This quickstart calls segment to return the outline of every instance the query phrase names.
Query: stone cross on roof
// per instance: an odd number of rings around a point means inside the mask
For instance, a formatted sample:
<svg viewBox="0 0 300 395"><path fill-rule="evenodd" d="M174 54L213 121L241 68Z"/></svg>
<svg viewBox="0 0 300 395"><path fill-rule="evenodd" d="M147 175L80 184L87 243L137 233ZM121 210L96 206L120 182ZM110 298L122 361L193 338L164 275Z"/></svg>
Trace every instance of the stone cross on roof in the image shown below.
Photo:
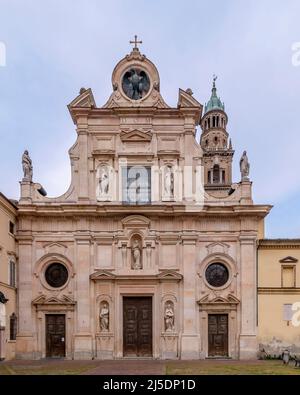
<svg viewBox="0 0 300 395"><path fill-rule="evenodd" d="M139 42L137 39L137 35L134 36L134 41L131 41L128 43L133 44L134 44L134 49L138 49L137 43L138 44L142 44L142 43L141 39Z"/></svg>

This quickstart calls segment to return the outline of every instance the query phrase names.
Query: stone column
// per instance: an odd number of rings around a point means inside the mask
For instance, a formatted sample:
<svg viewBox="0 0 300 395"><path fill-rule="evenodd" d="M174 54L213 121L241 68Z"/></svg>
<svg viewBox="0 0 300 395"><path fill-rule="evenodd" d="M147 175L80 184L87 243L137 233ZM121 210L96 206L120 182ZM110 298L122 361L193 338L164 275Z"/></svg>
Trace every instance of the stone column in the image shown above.
<svg viewBox="0 0 300 395"><path fill-rule="evenodd" d="M182 308L183 314L181 344L181 359L199 359L199 341L200 337L197 328L199 310L196 304L195 281L196 283L196 244L197 236L183 236L183 254L184 264L182 265L183 271L183 281Z"/></svg>
<svg viewBox="0 0 300 395"><path fill-rule="evenodd" d="M79 155L79 165L78 165L79 183L78 182L79 189L78 194L79 200L88 200L88 182L89 178L88 159L88 145L87 126L85 123L85 119L82 119L80 125L78 121L78 127L77 131L78 135Z"/></svg>
<svg viewBox="0 0 300 395"><path fill-rule="evenodd" d="M239 347L240 349L240 359L256 359L257 357L256 318L257 320L256 311L256 294L257 290L256 271L256 236L240 235L240 258L241 262L240 275L241 303L241 327Z"/></svg>
<svg viewBox="0 0 300 395"><path fill-rule="evenodd" d="M74 359L90 359L93 357L92 344L91 324L90 287L90 238L88 235L84 235L76 237L76 245L77 249L76 254L76 291L77 313L76 331L74 338Z"/></svg>
<svg viewBox="0 0 300 395"><path fill-rule="evenodd" d="M33 237L29 237L19 236L18 240L19 256L19 270L18 293L18 331L16 339L16 359L34 359L39 356L35 354L34 345L34 338L33 334L34 330L33 326L34 322L34 318L32 315L32 308L31 304L32 300L32 248Z"/></svg>

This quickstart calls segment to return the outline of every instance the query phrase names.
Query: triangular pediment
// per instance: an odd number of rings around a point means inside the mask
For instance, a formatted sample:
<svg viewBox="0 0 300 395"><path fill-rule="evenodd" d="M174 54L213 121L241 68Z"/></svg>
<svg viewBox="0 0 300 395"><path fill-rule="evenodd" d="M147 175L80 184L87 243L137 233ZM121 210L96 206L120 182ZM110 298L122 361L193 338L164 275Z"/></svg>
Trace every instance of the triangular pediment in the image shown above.
<svg viewBox="0 0 300 395"><path fill-rule="evenodd" d="M219 242L213 242L215 243L211 243L206 246L209 255L211 254L215 254L219 253L224 254L228 254L228 251L230 247L231 246L225 243Z"/></svg>
<svg viewBox="0 0 300 395"><path fill-rule="evenodd" d="M151 134L150 133L146 133L142 131L138 130L133 130L129 132L121 132L120 137L123 142L150 142L152 138Z"/></svg>
<svg viewBox="0 0 300 395"><path fill-rule="evenodd" d="M112 273L110 271L104 270L99 270L90 275L90 279L95 280L114 280L116 276Z"/></svg>
<svg viewBox="0 0 300 395"><path fill-rule="evenodd" d="M45 295L41 295L34 299L32 302L33 305L72 305L76 304L76 302L68 296L64 295L61 297L54 296L46 297Z"/></svg>
<svg viewBox="0 0 300 395"><path fill-rule="evenodd" d="M178 107L182 108L183 107L198 107L201 111L202 113L202 108L203 106L193 97L191 92L190 90L186 91L179 89L179 96L178 103Z"/></svg>
<svg viewBox="0 0 300 395"><path fill-rule="evenodd" d="M178 281L182 280L183 276L179 273L173 270L162 270L157 276L158 279L161 280L173 280Z"/></svg>
<svg viewBox="0 0 300 395"><path fill-rule="evenodd" d="M130 225L139 226L149 226L150 222L150 219L144 216L140 215L129 215L131 216L127 216L121 220L122 224L125 226L132 226Z"/></svg>
<svg viewBox="0 0 300 395"><path fill-rule="evenodd" d="M200 299L197 303L200 305L205 304L211 304L215 305L220 304L239 304L239 301L234 295L230 294L226 296L228 297L220 296L216 296L212 298L209 297L209 295L206 295Z"/></svg>
<svg viewBox="0 0 300 395"><path fill-rule="evenodd" d="M215 242L210 244L206 247L213 248L219 246L227 248L231 247L228 245L229 244L219 242Z"/></svg>
<svg viewBox="0 0 300 395"><path fill-rule="evenodd" d="M80 91L80 94L68 105L69 109L73 107L78 107L87 108L96 107L96 105L91 88L87 89L82 88Z"/></svg>
<svg viewBox="0 0 300 395"><path fill-rule="evenodd" d="M279 261L281 263L297 263L298 261L299 260L295 258L290 256L288 256L284 258Z"/></svg>
<svg viewBox="0 0 300 395"><path fill-rule="evenodd" d="M52 243L47 243L43 245L44 248L48 248L55 249L55 248L59 249L63 248L64 249L68 247L64 244L63 243L51 242Z"/></svg>

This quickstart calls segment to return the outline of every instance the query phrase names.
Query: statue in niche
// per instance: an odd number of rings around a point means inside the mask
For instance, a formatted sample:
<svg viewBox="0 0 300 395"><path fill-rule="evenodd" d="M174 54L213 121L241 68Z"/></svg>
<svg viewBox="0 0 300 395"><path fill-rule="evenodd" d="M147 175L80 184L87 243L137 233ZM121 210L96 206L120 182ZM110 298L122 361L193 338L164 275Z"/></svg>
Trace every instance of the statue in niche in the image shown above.
<svg viewBox="0 0 300 395"><path fill-rule="evenodd" d="M240 160L240 167L241 177L242 181L247 181L249 180L249 176L250 166L247 155L247 153L248 152L244 151L242 156Z"/></svg>
<svg viewBox="0 0 300 395"><path fill-rule="evenodd" d="M171 166L167 166L165 170L164 183L164 185L165 195L170 198L173 197L174 191L174 177L173 172Z"/></svg>
<svg viewBox="0 0 300 395"><path fill-rule="evenodd" d="M109 189L109 179L108 170L106 166L105 166L100 169L99 186L99 198L102 198L107 197Z"/></svg>
<svg viewBox="0 0 300 395"><path fill-rule="evenodd" d="M134 239L132 246L132 269L134 270L138 270L142 269L141 252L139 241L138 239Z"/></svg>
<svg viewBox="0 0 300 395"><path fill-rule="evenodd" d="M32 182L33 170L32 162L28 152L29 151L25 150L22 156L22 162L23 172L24 174L23 181L27 181Z"/></svg>
<svg viewBox="0 0 300 395"><path fill-rule="evenodd" d="M168 332L173 332L175 327L174 326L174 312L173 303L171 302L167 302L165 310L164 320L165 322L165 331Z"/></svg>
<svg viewBox="0 0 300 395"><path fill-rule="evenodd" d="M100 320L100 330L101 332L105 332L109 331L109 307L107 302L104 302L100 308L100 312L99 316Z"/></svg>

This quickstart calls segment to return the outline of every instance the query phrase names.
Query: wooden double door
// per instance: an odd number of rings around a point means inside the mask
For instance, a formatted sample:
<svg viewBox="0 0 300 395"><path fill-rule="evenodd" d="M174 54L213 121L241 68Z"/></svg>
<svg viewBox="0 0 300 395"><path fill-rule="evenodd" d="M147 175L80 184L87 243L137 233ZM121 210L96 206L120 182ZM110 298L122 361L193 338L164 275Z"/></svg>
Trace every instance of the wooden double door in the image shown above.
<svg viewBox="0 0 300 395"><path fill-rule="evenodd" d="M228 357L228 314L209 314L208 317L208 356L213 357Z"/></svg>
<svg viewBox="0 0 300 395"><path fill-rule="evenodd" d="M65 314L47 314L46 317L46 357L59 358L65 357Z"/></svg>
<svg viewBox="0 0 300 395"><path fill-rule="evenodd" d="M123 297L123 353L124 357L152 357L152 297Z"/></svg>

